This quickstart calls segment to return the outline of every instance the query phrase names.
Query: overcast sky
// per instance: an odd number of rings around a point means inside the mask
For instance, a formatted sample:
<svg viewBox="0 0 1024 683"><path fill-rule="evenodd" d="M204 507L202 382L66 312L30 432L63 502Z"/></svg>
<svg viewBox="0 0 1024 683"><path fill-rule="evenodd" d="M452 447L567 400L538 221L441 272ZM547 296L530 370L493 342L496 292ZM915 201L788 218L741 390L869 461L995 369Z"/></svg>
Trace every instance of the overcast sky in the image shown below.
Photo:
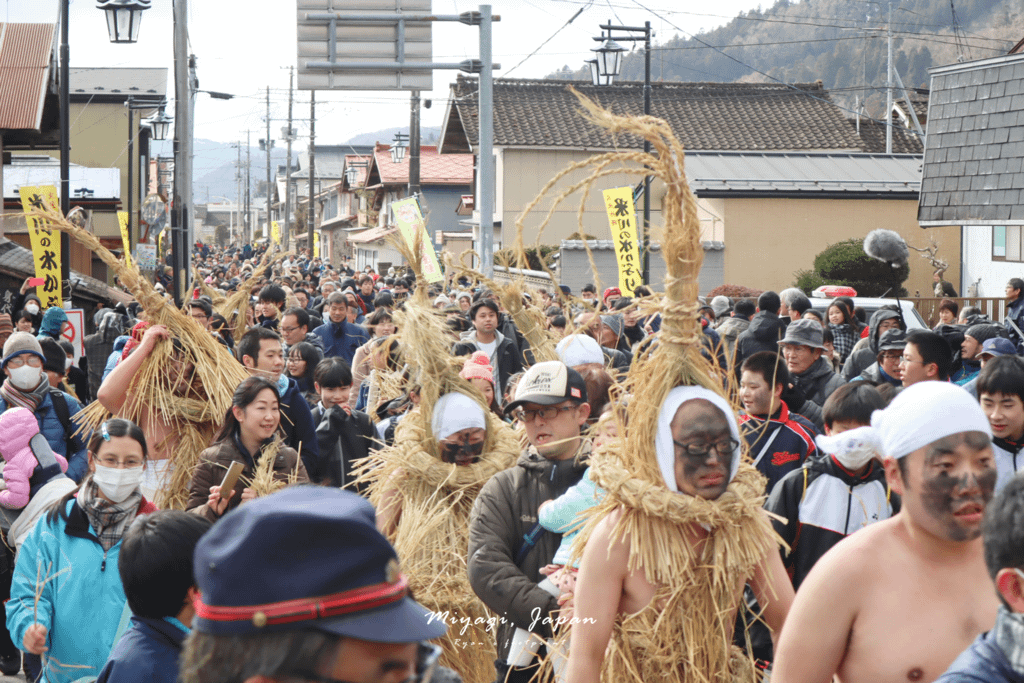
<svg viewBox="0 0 1024 683"><path fill-rule="evenodd" d="M237 97L232 101L213 100L200 93L196 104L195 136L225 143L245 139L245 130L253 129L253 143L265 134L265 87L271 87L271 135L278 139L287 114L288 67L296 65L296 12L294 0L189 0L189 30L191 50L196 56L200 89L232 93ZM610 20L636 26L650 19L656 32L656 43L682 32L695 33L721 24L755 4L753 0L721 0L711 3L684 0L495 0L492 11L502 17L494 28L494 60L503 67L495 76L541 77L566 64L575 69L590 57L598 25ZM70 62L73 67L168 67L168 96L174 98L171 0L156 0L144 14L139 43L132 45L109 44L103 11L96 9L96 0L71 0ZM409 124L408 93L369 91L317 91L317 144L341 143L356 134ZM433 34L434 61L456 62L479 55L479 29L456 23L438 23ZM58 0L0 0L0 21L41 22L57 21ZM458 71L435 71L433 85L433 108L423 111L423 126L440 126L449 85ZM309 92L296 90L294 114L300 137L308 135ZM433 12L454 14L480 6L459 0L434 0ZM512 69L557 31L557 35L521 65ZM296 149L304 149L306 142L300 138ZM560 30L583 7L582 13Z"/></svg>

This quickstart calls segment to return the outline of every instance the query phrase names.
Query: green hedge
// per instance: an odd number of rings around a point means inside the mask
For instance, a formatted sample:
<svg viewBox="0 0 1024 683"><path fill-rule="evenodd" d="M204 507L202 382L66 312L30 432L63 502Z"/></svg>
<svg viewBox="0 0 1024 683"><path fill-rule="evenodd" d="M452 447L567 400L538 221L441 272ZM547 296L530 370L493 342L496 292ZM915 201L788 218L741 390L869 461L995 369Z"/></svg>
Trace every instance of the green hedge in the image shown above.
<svg viewBox="0 0 1024 683"><path fill-rule="evenodd" d="M863 252L863 239L853 238L829 246L815 257L813 270L802 270L795 273L796 281L794 285L809 295L817 287L825 285L843 285L853 287L861 297L880 297L888 291L888 297L897 293L892 288L899 283L898 294L906 297L906 290L901 286L909 276L909 265L905 264L897 269L891 268L888 264L868 256Z"/></svg>

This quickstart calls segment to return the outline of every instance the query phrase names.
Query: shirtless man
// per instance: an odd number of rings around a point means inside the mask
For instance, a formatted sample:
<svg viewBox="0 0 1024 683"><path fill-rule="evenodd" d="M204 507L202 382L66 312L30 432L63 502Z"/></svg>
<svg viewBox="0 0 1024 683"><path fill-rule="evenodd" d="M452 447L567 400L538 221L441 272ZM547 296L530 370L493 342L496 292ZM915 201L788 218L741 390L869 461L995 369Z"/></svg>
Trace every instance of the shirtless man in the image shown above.
<svg viewBox="0 0 1024 683"><path fill-rule="evenodd" d="M132 379L155 348L157 343L172 338L169 329L162 325L151 325L144 333L141 341L128 357L119 362L99 388L97 400L115 416L123 416L125 405L133 407L129 401L135 398L128 392ZM177 444L177 433L174 423L163 419L149 406L143 405L138 407L141 412L136 421L146 435L150 450L142 485L144 495L151 499L170 481L166 465ZM175 394L183 395L187 393L195 367L177 360L177 354L173 354L167 369L174 381L173 388Z"/></svg>
<svg viewBox="0 0 1024 683"><path fill-rule="evenodd" d="M778 643L772 678L787 683L827 683L835 674L842 683L927 683L938 678L975 637L993 627L998 605L984 561L981 528L985 506L992 498L997 475L988 420L976 401L959 387L943 382L922 382L906 388L886 410L874 413L871 429L885 458L885 473L892 490L902 496L902 508L896 516L870 526L840 542L819 560L802 584Z"/></svg>
<svg viewBox="0 0 1024 683"><path fill-rule="evenodd" d="M678 596L651 582L642 570L629 571L631 540L629 536L613 541L613 532L622 514L621 507L598 523L585 545L575 592L575 617L572 628L566 683L596 683L600 680L607 647L617 618L641 612L657 596L659 609L669 599L676 606ZM658 445L659 465L668 487L680 494L713 501L726 492L737 470L740 456L738 432L733 414L723 400L717 397L718 403L702 398L684 399L675 409L671 393L661 413L673 410L668 437L668 449ZM712 647L728 647L732 640L732 630L745 583L749 580L760 604L765 605L763 618L775 634L780 631L793 598L793 591L778 552L767 552L750 577L736 576L733 593L721 622L727 632L708 633L707 638L716 642ZM700 525L691 524L681 528L679 542L691 545L699 559L711 534ZM712 393L687 386L690 391Z"/></svg>

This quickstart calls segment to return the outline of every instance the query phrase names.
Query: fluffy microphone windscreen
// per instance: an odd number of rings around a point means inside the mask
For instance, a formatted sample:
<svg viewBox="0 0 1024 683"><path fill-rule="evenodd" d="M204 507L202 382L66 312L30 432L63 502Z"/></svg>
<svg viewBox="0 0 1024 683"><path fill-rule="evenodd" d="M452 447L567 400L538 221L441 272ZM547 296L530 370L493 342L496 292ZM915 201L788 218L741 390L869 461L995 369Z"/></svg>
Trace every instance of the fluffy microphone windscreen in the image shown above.
<svg viewBox="0 0 1024 683"><path fill-rule="evenodd" d="M867 255L881 261L900 266L908 261L909 251L905 240L896 232L885 229L876 229L868 234L864 241L864 250Z"/></svg>

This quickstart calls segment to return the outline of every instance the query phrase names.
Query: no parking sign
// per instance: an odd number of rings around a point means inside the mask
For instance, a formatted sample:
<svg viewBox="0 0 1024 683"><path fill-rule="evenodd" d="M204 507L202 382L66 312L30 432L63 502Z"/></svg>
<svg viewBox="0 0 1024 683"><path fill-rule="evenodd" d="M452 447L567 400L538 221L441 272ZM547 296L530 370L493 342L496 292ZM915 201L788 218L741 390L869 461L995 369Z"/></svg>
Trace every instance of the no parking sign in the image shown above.
<svg viewBox="0 0 1024 683"><path fill-rule="evenodd" d="M62 338L70 342L74 348L74 361L76 365L83 354L83 341L85 332L84 321L84 311L81 309L70 309L65 311L70 327L63 333Z"/></svg>

